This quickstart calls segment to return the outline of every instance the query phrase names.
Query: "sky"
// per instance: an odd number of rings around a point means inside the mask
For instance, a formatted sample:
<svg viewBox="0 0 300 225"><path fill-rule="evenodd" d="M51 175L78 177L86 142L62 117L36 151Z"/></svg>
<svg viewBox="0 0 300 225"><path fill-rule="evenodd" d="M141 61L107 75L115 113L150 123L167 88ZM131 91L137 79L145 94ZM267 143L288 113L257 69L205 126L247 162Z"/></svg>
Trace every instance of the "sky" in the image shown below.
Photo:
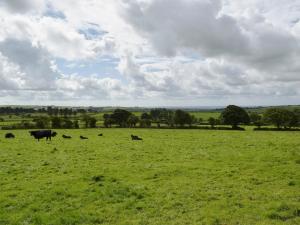
<svg viewBox="0 0 300 225"><path fill-rule="evenodd" d="M230 104L246 106L300 104L300 0L125 0L0 0L0 105L49 105L72 106L136 106L147 107L170 106L224 106Z"/></svg>

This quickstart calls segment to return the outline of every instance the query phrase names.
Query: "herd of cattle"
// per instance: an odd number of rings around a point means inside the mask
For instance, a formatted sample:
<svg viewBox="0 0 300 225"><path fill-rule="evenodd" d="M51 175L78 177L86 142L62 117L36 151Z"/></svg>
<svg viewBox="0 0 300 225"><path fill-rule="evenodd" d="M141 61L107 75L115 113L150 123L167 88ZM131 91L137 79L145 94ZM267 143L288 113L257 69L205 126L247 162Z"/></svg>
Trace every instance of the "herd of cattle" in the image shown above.
<svg viewBox="0 0 300 225"><path fill-rule="evenodd" d="M55 132L51 130L39 130L37 131L29 131L30 135L32 136L39 141L41 139L46 138L46 141L49 140L51 141L51 138L57 136L57 132ZM15 135L12 133L6 133L4 138L11 139L15 138ZM133 141L137 141L144 140L138 136L132 135L131 134L131 138ZM61 136L65 139L70 139L73 137L64 134ZM89 138L87 137L83 137L85 136L80 135L80 139L85 140ZM97 136L102 137L103 137L103 135L102 133Z"/></svg>

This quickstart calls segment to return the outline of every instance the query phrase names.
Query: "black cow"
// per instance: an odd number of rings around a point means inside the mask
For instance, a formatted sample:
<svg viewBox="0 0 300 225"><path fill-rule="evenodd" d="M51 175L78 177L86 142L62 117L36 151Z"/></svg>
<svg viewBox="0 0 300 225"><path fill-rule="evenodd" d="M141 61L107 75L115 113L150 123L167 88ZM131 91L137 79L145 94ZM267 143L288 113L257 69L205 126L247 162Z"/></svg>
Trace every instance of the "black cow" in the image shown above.
<svg viewBox="0 0 300 225"><path fill-rule="evenodd" d="M131 135L131 139L134 140L143 140L143 139L137 136L133 135Z"/></svg>
<svg viewBox="0 0 300 225"><path fill-rule="evenodd" d="M37 138L39 142L40 139L42 139L46 137L46 142L49 139L51 142L51 137L54 137L58 134L55 132L50 131L52 130L41 130L37 131L29 131L32 137L33 135L36 140Z"/></svg>
<svg viewBox="0 0 300 225"><path fill-rule="evenodd" d="M16 136L12 133L6 133L5 138L10 139L16 138L14 137Z"/></svg>
<svg viewBox="0 0 300 225"><path fill-rule="evenodd" d="M101 137L103 136L103 135L102 133L97 136Z"/></svg>
<svg viewBox="0 0 300 225"><path fill-rule="evenodd" d="M71 136L63 135L61 136L65 139L71 139L72 137Z"/></svg>
<svg viewBox="0 0 300 225"><path fill-rule="evenodd" d="M80 139L85 140L89 138L82 136L81 137L80 135Z"/></svg>

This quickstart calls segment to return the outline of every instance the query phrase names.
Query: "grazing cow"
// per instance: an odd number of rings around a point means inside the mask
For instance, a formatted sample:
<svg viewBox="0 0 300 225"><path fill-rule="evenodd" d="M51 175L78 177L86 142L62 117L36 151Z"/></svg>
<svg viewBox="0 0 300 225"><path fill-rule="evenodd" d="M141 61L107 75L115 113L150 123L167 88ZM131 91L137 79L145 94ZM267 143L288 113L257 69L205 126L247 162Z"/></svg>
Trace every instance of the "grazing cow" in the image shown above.
<svg viewBox="0 0 300 225"><path fill-rule="evenodd" d="M52 130L41 130L37 131L29 131L32 137L33 135L36 140L37 138L39 142L40 139L42 139L46 137L46 142L49 139L51 142L51 137L54 137L58 134L55 132L50 131Z"/></svg>
<svg viewBox="0 0 300 225"><path fill-rule="evenodd" d="M103 136L103 135L102 133L97 136L101 137Z"/></svg>
<svg viewBox="0 0 300 225"><path fill-rule="evenodd" d="M71 139L72 137L71 136L63 135L61 136L65 139Z"/></svg>
<svg viewBox="0 0 300 225"><path fill-rule="evenodd" d="M6 133L5 138L10 139L16 138L14 137L16 136L12 133Z"/></svg>
<svg viewBox="0 0 300 225"><path fill-rule="evenodd" d="M134 140L143 140L143 139L137 136L133 135L131 135L131 139Z"/></svg>
<svg viewBox="0 0 300 225"><path fill-rule="evenodd" d="M89 138L82 136L81 137L80 135L80 139L85 140Z"/></svg>

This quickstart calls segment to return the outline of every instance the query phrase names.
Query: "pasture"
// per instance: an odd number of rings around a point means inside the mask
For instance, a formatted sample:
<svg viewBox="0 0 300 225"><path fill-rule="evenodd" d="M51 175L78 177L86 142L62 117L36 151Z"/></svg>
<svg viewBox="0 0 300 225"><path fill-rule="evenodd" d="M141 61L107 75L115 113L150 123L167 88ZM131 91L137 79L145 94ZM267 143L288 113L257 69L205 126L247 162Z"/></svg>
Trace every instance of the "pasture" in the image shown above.
<svg viewBox="0 0 300 225"><path fill-rule="evenodd" d="M27 131L11 131L16 135L16 139L4 139L5 131L0 131L0 224L58 224L131 224L204 224L208 225L235 224L249 225L258 224L262 225L283 224L295 225L300 223L300 132L275 132L188 130L128 129L81 129L79 130L56 130L59 134L51 142L43 140L38 142L31 137ZM131 141L130 134L141 136L144 141ZM62 134L71 135L72 139L68 140L61 138ZM87 136L89 140L80 140L79 135ZM102 132L104 137L97 137Z"/></svg>

